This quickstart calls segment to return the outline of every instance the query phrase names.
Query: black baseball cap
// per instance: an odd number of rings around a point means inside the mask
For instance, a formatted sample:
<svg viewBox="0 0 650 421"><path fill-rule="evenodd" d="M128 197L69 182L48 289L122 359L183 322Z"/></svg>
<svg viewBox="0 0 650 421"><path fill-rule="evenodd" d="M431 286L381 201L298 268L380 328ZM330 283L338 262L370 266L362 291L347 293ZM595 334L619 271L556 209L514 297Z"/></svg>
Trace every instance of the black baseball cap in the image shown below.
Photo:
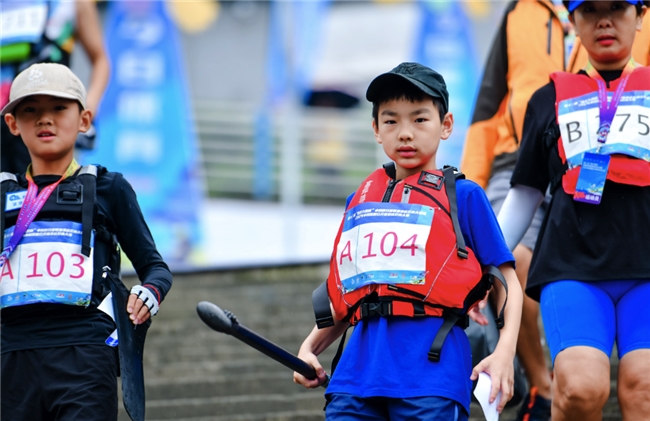
<svg viewBox="0 0 650 421"><path fill-rule="evenodd" d="M384 88L393 84L397 80L406 80L426 94L441 101L444 113L448 113L448 108L449 96L445 82L442 76L437 72L425 66L418 63L405 62L400 64L389 72L377 76L370 84L366 93L366 99L371 102L375 102Z"/></svg>

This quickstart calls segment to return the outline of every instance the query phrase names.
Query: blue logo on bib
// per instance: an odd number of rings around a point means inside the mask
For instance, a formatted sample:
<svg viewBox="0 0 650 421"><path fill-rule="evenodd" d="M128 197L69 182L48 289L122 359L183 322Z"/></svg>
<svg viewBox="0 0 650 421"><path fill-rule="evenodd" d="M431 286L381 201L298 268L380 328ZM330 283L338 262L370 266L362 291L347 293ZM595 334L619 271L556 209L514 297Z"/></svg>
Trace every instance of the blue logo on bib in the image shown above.
<svg viewBox="0 0 650 421"><path fill-rule="evenodd" d="M27 191L13 192L8 192L6 195L6 201L5 212L7 212L21 208L26 197Z"/></svg>

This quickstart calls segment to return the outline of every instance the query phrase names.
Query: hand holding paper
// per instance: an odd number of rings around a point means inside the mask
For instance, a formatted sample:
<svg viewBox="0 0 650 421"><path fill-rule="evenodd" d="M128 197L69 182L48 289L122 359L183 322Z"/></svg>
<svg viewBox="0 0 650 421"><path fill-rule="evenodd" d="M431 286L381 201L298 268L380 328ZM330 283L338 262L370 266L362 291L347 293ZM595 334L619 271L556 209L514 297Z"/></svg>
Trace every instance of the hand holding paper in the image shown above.
<svg viewBox="0 0 650 421"><path fill-rule="evenodd" d="M499 413L497 409L499 403L501 399L501 393L500 390L494 402L490 403L489 400L490 394L492 387L492 381L490 376L484 372L480 372L478 376L478 381L475 389L474 394L481 407L482 408L487 421L498 421L499 417Z"/></svg>

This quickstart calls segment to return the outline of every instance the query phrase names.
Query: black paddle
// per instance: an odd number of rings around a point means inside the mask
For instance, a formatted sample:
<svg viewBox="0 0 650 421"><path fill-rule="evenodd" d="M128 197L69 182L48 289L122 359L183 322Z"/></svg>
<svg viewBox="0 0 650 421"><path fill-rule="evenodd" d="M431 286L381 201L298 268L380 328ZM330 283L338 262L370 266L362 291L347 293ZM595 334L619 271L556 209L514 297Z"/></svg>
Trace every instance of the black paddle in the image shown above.
<svg viewBox="0 0 650 421"><path fill-rule="evenodd" d="M312 366L265 338L238 322L236 316L227 310L225 311L211 302L203 301L197 305L197 312L202 321L212 329L219 332L231 335L296 372L311 380L317 378L316 372ZM329 375L326 381L320 386L326 388L329 381Z"/></svg>

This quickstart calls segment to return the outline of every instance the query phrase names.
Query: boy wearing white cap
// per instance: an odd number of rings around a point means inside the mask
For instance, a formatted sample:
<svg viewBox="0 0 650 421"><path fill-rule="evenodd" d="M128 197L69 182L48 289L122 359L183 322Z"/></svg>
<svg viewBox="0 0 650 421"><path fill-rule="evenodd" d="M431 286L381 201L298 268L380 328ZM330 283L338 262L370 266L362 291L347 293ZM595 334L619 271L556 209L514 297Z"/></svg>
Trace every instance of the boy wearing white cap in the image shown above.
<svg viewBox="0 0 650 421"><path fill-rule="evenodd" d="M73 157L76 135L89 129L92 116L85 103L86 91L79 79L66 66L50 63L33 65L18 75L12 83L9 102L1 112L11 132L22 138L29 151L32 163L22 175L0 173L0 241L3 247L0 257L0 273L2 412L3 420L117 420L117 383L118 355L115 346L120 340L119 360L123 367L139 351L140 358L146 330L171 285L171 273L158 252L129 183L121 175L93 165L81 167ZM119 250L120 246L132 262L142 284L134 287L129 294L119 279ZM123 386L140 401L144 400L143 384L123 375ZM133 419L144 419L144 405L127 405L125 392L125 406ZM124 321L130 321L131 329L123 329Z"/></svg>

